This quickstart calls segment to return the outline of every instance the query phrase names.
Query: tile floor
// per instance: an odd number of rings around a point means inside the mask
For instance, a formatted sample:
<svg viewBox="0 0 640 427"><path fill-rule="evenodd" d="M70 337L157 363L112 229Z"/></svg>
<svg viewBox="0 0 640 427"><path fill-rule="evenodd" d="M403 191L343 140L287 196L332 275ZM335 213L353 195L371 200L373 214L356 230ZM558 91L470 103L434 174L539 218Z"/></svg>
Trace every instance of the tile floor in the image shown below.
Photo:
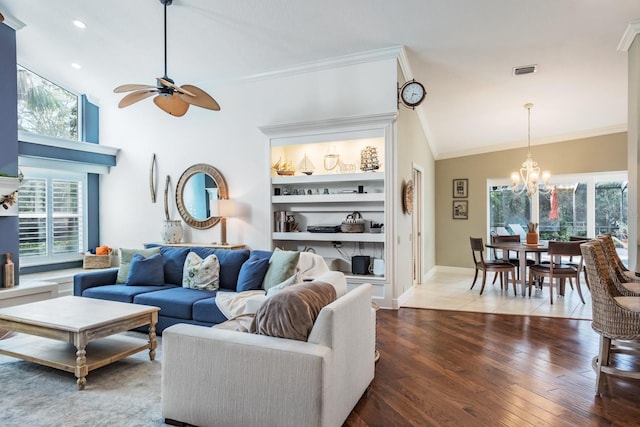
<svg viewBox="0 0 640 427"><path fill-rule="evenodd" d="M473 289L469 289L473 279L473 270L464 271L458 272L436 272L426 283L413 287L401 299L400 307L440 309L447 310L538 316L570 318L577 319L591 319L591 303L590 294L582 278L581 287L585 301L585 305L581 302L576 290L567 286L564 297L554 296L554 305L549 304L549 289L547 285L541 290L533 290L531 297L522 297L520 286L517 287L518 295L514 296L511 283L508 292L500 289L499 281L492 285L493 273L487 277L487 282L483 295L479 295L482 278L480 273ZM558 294L557 289L554 285L554 293Z"/></svg>

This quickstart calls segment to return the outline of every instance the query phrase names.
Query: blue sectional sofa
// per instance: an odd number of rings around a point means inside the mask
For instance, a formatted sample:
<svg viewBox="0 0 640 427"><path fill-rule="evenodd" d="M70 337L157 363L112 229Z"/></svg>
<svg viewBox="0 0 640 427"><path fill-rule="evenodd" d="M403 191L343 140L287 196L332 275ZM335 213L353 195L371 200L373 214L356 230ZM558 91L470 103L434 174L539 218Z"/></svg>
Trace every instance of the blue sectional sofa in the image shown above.
<svg viewBox="0 0 640 427"><path fill-rule="evenodd" d="M74 295L116 301L149 305L160 307L156 333L161 334L164 329L174 324L182 323L211 326L228 320L216 305L215 298L218 292L237 292L238 279L243 269L243 276L247 276L249 269L242 268L247 261L272 257L272 251L227 250L202 247L180 247L160 246L164 276L164 284L147 285L143 284L129 285L125 283L117 283L119 268L113 268L79 273L74 276ZM202 290L182 287L183 268L187 255L191 250L204 259L211 254L216 254L220 264L220 285L218 290ZM242 282L252 278L240 277Z"/></svg>

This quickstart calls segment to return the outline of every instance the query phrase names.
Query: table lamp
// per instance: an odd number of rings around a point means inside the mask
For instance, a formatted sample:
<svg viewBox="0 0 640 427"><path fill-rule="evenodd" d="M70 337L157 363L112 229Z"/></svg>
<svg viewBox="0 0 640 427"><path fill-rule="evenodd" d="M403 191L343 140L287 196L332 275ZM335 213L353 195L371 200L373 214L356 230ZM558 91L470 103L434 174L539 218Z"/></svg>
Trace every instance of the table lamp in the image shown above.
<svg viewBox="0 0 640 427"><path fill-rule="evenodd" d="M227 217L235 216L236 212L236 208L234 200L224 199L220 199L212 203L211 209L212 211L212 216L220 218L221 232L220 238L222 245L228 245L226 233L226 221Z"/></svg>

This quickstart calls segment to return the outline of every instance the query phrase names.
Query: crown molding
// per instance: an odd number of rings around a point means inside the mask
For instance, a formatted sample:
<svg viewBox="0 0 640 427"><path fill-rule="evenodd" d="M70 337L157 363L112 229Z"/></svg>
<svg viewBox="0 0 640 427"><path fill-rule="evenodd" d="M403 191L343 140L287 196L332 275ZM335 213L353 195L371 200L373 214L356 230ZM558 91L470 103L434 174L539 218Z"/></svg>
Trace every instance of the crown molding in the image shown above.
<svg viewBox="0 0 640 427"><path fill-rule="evenodd" d="M531 147L549 144L589 138L618 133L627 132L627 124L620 124L611 126L582 131L573 132L565 134L536 138L536 141L531 143ZM473 149L445 152L436 157L435 160L441 160L476 155L521 148L526 148L526 141L516 141Z"/></svg>
<svg viewBox="0 0 640 427"><path fill-rule="evenodd" d="M7 12L1 12L4 17L4 24L12 28L17 31L25 27L27 25L26 24Z"/></svg>
<svg viewBox="0 0 640 427"><path fill-rule="evenodd" d="M636 37L640 32L640 20L635 20L630 22L617 48L618 51L628 51Z"/></svg>
<svg viewBox="0 0 640 427"><path fill-rule="evenodd" d="M402 50L402 46L393 46L385 48L363 52L310 62L280 69L248 76L238 79L240 81L255 81L282 77L330 69L340 67L388 59L396 59Z"/></svg>

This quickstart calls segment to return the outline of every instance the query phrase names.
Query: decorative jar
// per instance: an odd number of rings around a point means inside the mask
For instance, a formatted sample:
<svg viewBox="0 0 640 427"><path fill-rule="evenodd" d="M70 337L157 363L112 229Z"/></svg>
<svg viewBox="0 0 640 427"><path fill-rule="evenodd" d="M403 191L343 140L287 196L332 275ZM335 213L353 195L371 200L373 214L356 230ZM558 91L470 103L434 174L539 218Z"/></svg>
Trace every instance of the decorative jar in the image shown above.
<svg viewBox="0 0 640 427"><path fill-rule="evenodd" d="M173 244L180 243L183 235L183 230L182 225L180 220L163 220L163 227L161 235L163 243L168 244Z"/></svg>

